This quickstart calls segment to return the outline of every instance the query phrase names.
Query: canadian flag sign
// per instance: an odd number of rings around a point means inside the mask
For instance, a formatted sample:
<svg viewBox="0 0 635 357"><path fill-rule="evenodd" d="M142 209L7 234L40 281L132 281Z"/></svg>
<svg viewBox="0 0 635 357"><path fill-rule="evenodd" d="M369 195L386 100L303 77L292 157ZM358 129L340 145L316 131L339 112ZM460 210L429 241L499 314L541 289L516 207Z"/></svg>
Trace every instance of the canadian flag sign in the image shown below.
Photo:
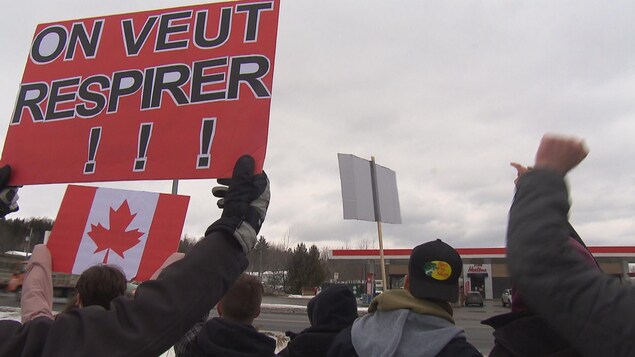
<svg viewBox="0 0 635 357"><path fill-rule="evenodd" d="M52 255L53 271L80 274L90 266L100 263L115 265L122 268L128 280L144 281L148 279L161 265L169 255L177 250L190 197L185 196L103 188L69 185L66 192L47 245Z"/></svg>
<svg viewBox="0 0 635 357"><path fill-rule="evenodd" d="M110 181L230 177L234 162L242 155L249 154L256 160L256 172L261 171L266 151L277 33L279 0L260 1L242 0L41 24L36 28L5 141L2 162L12 165L11 185Z"/></svg>

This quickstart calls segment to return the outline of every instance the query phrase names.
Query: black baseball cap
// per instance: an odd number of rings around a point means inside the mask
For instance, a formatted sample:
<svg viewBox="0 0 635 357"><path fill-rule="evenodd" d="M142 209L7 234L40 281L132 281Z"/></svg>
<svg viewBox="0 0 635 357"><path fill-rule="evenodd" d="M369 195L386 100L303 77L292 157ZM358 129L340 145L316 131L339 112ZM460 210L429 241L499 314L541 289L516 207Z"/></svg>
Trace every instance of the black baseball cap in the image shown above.
<svg viewBox="0 0 635 357"><path fill-rule="evenodd" d="M417 298L427 298L438 299L450 302L457 302L459 291L458 281L462 270L462 259L455 249L439 239L416 246L412 251L409 260L408 268L409 290L412 295Z"/></svg>

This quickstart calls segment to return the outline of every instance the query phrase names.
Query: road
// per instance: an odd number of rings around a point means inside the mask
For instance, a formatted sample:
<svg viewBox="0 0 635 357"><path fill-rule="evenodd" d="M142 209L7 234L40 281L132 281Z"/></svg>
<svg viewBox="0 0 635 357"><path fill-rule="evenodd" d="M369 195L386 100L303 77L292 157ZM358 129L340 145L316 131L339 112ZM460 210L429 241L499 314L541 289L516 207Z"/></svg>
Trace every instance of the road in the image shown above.
<svg viewBox="0 0 635 357"><path fill-rule="evenodd" d="M480 321L492 316L511 311L510 308L502 307L500 300L487 300L484 307L454 307L454 316L456 325L465 329L468 341L486 356L493 346L492 328L481 324ZM272 304L292 305L305 307L309 300L305 298L273 297L265 297L263 300L263 311L259 317L255 320L254 324L258 329L273 331L279 331L283 332L288 330L298 332L310 326L306 313L300 312L292 313L286 312L282 312L278 309L264 308ZM0 306L20 306L13 297L13 294L0 293ZM64 305L63 301L57 299L54 305L54 310L58 311L62 309Z"/></svg>

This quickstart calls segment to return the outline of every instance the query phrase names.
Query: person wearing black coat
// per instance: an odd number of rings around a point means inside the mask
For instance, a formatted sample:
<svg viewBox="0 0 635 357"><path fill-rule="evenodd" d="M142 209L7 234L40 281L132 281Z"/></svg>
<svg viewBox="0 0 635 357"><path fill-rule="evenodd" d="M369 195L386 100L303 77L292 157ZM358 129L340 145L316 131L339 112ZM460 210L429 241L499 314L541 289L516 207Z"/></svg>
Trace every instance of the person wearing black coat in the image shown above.
<svg viewBox="0 0 635 357"><path fill-rule="evenodd" d="M352 326L339 333L326 354L330 357L379 356L415 356L482 357L481 353L467 341L464 330L455 325L452 308L449 302L457 302L459 292L458 283L463 264L459 254L449 245L438 239L417 246L413 249L409 260L408 271L405 288L387 290L373 299L368 309L368 314L357 319Z"/></svg>
<svg viewBox="0 0 635 357"><path fill-rule="evenodd" d="M254 319L259 316L263 292L263 285L256 277L246 274L242 274L217 305L217 309L220 316L208 320L202 324L194 327L175 347L178 357L270 357L275 354L276 342L273 338L258 332L253 325Z"/></svg>
<svg viewBox="0 0 635 357"><path fill-rule="evenodd" d="M203 314L214 306L248 265L246 254L253 248L268 206L270 196L269 181L264 173L254 175L254 159L244 155L237 161L232 178L228 180L229 186L225 196L222 216L208 228L204 237L182 259L166 267L156 280L149 280L139 285L134 298L122 297L114 298L108 311L100 306L91 306L60 315L56 320L45 317L36 318L25 324L9 320L0 320L0 356L117 356L136 357L157 356L170 348ZM4 200L0 198L0 217L12 210ZM0 197L6 188L6 183L0 182Z"/></svg>
<svg viewBox="0 0 635 357"><path fill-rule="evenodd" d="M561 357L578 357L582 355L571 344L545 322L543 318L530 309L516 287L512 285L512 293L511 312L497 315L482 321L482 324L488 325L494 328L494 346L490 352L488 357L540 356ZM584 243L582 239L570 223L567 223L569 249L577 252L587 263L591 268L601 270L599 265ZM517 163L510 164L517 169L516 185L523 175L533 170Z"/></svg>
<svg viewBox="0 0 635 357"><path fill-rule="evenodd" d="M548 326L584 356L633 356L635 352L635 286L622 283L617 279L593 267L577 252L569 247L568 215L571 203L565 176L587 156L588 150L583 140L578 138L549 135L545 135L539 145L532 170L519 177L516 193L510 210L507 234L507 260L511 278L529 308L545 321Z"/></svg>
<svg viewBox="0 0 635 357"><path fill-rule="evenodd" d="M277 356L296 357L302 356L307 357L312 357L325 356L332 342L337 334L344 329L350 326L358 316L357 309L357 302L355 297L351 290L345 285L341 284L337 284L324 289L308 302L307 313L311 326L298 334L288 333L292 338L285 349L279 352Z"/></svg>

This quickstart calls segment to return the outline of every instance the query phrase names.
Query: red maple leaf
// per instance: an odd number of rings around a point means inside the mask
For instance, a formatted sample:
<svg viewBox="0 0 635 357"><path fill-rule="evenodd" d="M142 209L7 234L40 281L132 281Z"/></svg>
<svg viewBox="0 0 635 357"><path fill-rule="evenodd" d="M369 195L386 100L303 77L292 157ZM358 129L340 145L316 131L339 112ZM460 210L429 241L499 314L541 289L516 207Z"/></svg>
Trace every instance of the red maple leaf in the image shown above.
<svg viewBox="0 0 635 357"><path fill-rule="evenodd" d="M116 211L111 206L109 214L110 229L107 229L100 224L96 225L91 224L91 231L86 234L94 241L97 247L94 253L107 249L103 262L105 264L107 260L110 249L123 258L124 252L138 244L140 242L139 238L144 234L137 229L126 231L136 214L131 214L127 200L124 201Z"/></svg>

